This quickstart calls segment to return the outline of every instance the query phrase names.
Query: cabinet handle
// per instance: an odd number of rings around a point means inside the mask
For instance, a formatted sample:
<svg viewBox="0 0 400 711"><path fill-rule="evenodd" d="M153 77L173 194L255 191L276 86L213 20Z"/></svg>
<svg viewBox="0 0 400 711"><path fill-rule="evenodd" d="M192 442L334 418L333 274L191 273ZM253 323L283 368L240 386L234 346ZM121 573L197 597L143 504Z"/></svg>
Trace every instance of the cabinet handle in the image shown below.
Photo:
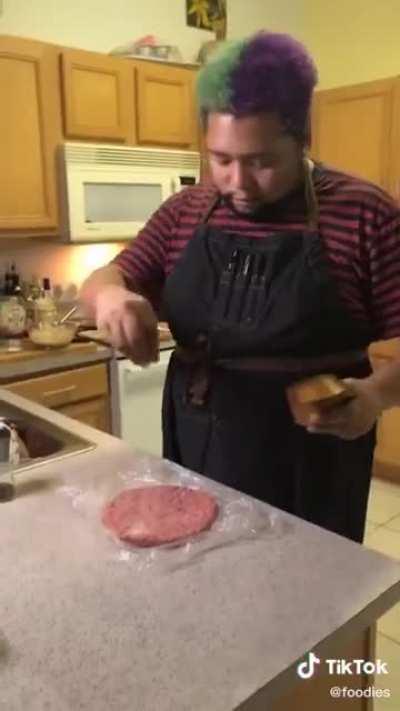
<svg viewBox="0 0 400 711"><path fill-rule="evenodd" d="M71 385L62 388L51 390L46 391L43 393L43 397L46 398L50 398L59 395L70 393L76 390L77 385Z"/></svg>

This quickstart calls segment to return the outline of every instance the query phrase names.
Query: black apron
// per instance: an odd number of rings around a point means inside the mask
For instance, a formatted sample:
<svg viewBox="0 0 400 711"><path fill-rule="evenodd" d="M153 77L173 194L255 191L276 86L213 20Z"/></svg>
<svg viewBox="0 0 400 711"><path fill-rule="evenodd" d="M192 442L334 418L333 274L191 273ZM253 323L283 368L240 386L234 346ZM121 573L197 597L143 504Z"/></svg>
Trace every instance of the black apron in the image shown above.
<svg viewBox="0 0 400 711"><path fill-rule="evenodd" d="M363 537L375 441L375 431L350 442L333 436L312 434L294 423L286 399L285 388L297 379L319 372L333 372L343 377L364 377L371 373L364 349L372 339L366 328L352 319L343 305L330 271L321 238L316 231L286 232L258 239L221 231L203 223L197 228L166 283L164 293L164 312L178 346L171 359L167 374L163 402L163 455L168 459L323 527L360 542ZM288 361L296 367L279 367Z"/></svg>

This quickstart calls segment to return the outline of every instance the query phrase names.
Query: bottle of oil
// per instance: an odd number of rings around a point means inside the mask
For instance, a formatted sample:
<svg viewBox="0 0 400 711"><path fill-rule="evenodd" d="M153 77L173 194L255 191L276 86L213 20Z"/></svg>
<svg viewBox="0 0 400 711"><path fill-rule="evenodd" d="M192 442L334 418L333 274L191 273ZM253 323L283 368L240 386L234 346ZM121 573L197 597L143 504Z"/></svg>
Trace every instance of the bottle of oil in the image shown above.
<svg viewBox="0 0 400 711"><path fill-rule="evenodd" d="M43 286L41 290L40 296L35 302L35 324L39 326L49 325L53 325L58 316L57 306L52 294L50 279L46 277L43 281Z"/></svg>
<svg viewBox="0 0 400 711"><path fill-rule="evenodd" d="M7 264L4 276L4 287L3 292L4 296L11 296L12 292L13 280L11 272L11 268L9 264Z"/></svg>
<svg viewBox="0 0 400 711"><path fill-rule="evenodd" d="M10 295L15 295L19 286L20 279L19 276L15 262L12 262L11 267L9 274L10 291Z"/></svg>

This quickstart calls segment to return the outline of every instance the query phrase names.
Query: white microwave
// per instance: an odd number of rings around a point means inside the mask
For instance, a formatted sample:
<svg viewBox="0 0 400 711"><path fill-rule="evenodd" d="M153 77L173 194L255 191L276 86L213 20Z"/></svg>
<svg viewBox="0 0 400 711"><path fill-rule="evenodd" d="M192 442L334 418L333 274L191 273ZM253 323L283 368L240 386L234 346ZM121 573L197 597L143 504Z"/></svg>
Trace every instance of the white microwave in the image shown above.
<svg viewBox="0 0 400 711"><path fill-rule="evenodd" d="M64 143L61 152L61 219L63 240L75 242L124 241L134 238L150 217L166 199L183 188L198 182L200 174L200 156L198 152L164 149L118 146L104 144Z"/></svg>

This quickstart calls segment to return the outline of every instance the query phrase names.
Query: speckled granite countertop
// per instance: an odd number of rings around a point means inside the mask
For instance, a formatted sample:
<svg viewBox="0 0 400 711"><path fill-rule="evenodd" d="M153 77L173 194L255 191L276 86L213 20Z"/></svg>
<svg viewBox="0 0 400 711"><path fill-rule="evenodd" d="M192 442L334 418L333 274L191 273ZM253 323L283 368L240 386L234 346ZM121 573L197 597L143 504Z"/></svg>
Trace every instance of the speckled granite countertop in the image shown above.
<svg viewBox="0 0 400 711"><path fill-rule="evenodd" d="M59 493L56 482L78 472L83 481L95 472L110 474L133 464L136 455L120 441L0 389L0 398L19 405L97 443L95 450L20 475L18 498L0 506L0 611L0 709L6 711L171 711L229 711L238 707L253 710L252 694L262 689L265 710L270 700L295 681L295 664L311 648L317 653L358 633L400 598L400 566L393 560L264 505L266 517L274 513L280 523L278 535L210 551L187 566L166 574L152 568L141 571L104 554L104 545L115 545L73 508L69 499Z"/></svg>

